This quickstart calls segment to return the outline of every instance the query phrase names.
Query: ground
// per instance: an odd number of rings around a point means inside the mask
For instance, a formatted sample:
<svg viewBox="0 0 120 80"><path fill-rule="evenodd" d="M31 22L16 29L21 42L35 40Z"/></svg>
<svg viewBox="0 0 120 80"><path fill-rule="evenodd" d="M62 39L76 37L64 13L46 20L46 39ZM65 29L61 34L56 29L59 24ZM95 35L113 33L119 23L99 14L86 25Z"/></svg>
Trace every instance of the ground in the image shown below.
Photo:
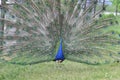
<svg viewBox="0 0 120 80"><path fill-rule="evenodd" d="M120 72L119 72L120 70L119 65L120 67L120 63L105 64L101 65L89 65L81 63L73 62L65 60L63 63L59 64L58 64L54 62L49 62L41 63L33 65L26 65L26 66L10 64L4 63L0 63L0 80L119 80L120 78Z"/></svg>

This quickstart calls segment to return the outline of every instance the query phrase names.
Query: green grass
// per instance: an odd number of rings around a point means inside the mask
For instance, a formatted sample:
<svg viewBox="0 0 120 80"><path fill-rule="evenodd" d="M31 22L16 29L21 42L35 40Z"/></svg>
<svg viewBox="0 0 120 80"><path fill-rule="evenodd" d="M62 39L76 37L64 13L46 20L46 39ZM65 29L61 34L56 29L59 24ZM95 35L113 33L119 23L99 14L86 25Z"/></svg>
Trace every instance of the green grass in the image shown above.
<svg viewBox="0 0 120 80"><path fill-rule="evenodd" d="M24 66L20 65L16 65L3 63L0 63L0 80L119 80L120 78L120 72L119 72L120 70L119 65L120 67L120 63L116 63L104 65L90 65L79 63L67 61L65 61L61 64L58 64L54 62L48 62L47 64L47 62L34 65L28 65Z"/></svg>

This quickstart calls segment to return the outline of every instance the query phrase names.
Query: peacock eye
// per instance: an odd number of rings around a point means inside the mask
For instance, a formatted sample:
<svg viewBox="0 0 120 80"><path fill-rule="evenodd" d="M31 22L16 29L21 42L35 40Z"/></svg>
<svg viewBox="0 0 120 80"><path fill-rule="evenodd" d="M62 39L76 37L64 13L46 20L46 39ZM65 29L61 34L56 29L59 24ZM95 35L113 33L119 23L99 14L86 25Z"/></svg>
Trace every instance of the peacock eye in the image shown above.
<svg viewBox="0 0 120 80"><path fill-rule="evenodd" d="M120 41L118 41L118 44L120 44Z"/></svg>
<svg viewBox="0 0 120 80"><path fill-rule="evenodd" d="M104 6L103 8L104 12L106 9Z"/></svg>
<svg viewBox="0 0 120 80"><path fill-rule="evenodd" d="M97 1L94 1L94 4L97 4Z"/></svg>
<svg viewBox="0 0 120 80"><path fill-rule="evenodd" d="M13 16L12 14L12 18L15 18L14 14Z"/></svg>
<svg viewBox="0 0 120 80"><path fill-rule="evenodd" d="M115 34L114 30L113 32L112 30L112 34Z"/></svg>
<svg viewBox="0 0 120 80"><path fill-rule="evenodd" d="M68 4L67 3L67 2L68 1L64 0L64 5Z"/></svg>
<svg viewBox="0 0 120 80"><path fill-rule="evenodd" d="M108 15L102 11L106 10L106 3L104 7L104 0L102 4L97 0L7 0L10 1L16 1L11 5L7 5L8 3L4 5L1 5L0 30L0 59L4 57L4 55L11 59L11 60L7 61L16 64L16 63L21 65L30 64L35 64L39 63L53 60L53 59L61 63L64 59L72 60L73 61L80 62L88 64L96 64L107 63L111 62L117 58L120 57L118 49L120 46L120 33L115 28L116 24L119 24L119 20L112 14ZM0 0L1 1L7 1L5 0ZM113 28L114 23L115 25ZM1 50L4 49L5 47L5 50ZM117 53L119 54L114 54Z"/></svg>
<svg viewBox="0 0 120 80"><path fill-rule="evenodd" d="M116 24L119 24L118 21L115 21Z"/></svg>
<svg viewBox="0 0 120 80"><path fill-rule="evenodd" d="M41 2L39 1L36 3L41 4Z"/></svg>
<svg viewBox="0 0 120 80"><path fill-rule="evenodd" d="M71 0L72 3L74 3L74 0Z"/></svg>
<svg viewBox="0 0 120 80"><path fill-rule="evenodd" d="M10 29L14 27L11 25L8 26L9 30Z"/></svg>
<svg viewBox="0 0 120 80"><path fill-rule="evenodd" d="M6 42L5 41L1 41L0 44L1 45L5 44Z"/></svg>
<svg viewBox="0 0 120 80"><path fill-rule="evenodd" d="M120 34L118 34L119 36L120 38Z"/></svg>
<svg viewBox="0 0 120 80"><path fill-rule="evenodd" d="M111 20L110 24L112 25L113 23Z"/></svg>
<svg viewBox="0 0 120 80"><path fill-rule="evenodd" d="M99 14L99 17L102 17L102 14Z"/></svg>

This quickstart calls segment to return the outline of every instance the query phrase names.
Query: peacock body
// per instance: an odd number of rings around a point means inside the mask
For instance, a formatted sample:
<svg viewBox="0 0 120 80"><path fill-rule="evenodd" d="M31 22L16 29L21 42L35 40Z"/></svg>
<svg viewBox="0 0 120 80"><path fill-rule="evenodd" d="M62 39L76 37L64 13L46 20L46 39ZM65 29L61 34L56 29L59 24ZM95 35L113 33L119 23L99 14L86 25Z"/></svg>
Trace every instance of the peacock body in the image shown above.
<svg viewBox="0 0 120 80"><path fill-rule="evenodd" d="M102 18L101 12L105 10L104 5L99 4L98 5L97 0L24 0L18 1L20 0L15 0L9 5L5 4L1 4L1 8L2 7L6 13L6 14L5 18L0 18L1 23L5 22L4 23L4 30L1 31L2 36L0 36L0 39L2 43L0 50L3 50L0 54L0 56L1 60L2 60L16 64L32 64L49 61L62 59L63 60L65 59L73 61L81 62L89 64L96 64L107 63L115 61L120 59L119 48L118 42L120 41L120 38L116 37L117 35L112 31L107 31L103 30L115 23L113 17L106 18Z"/></svg>

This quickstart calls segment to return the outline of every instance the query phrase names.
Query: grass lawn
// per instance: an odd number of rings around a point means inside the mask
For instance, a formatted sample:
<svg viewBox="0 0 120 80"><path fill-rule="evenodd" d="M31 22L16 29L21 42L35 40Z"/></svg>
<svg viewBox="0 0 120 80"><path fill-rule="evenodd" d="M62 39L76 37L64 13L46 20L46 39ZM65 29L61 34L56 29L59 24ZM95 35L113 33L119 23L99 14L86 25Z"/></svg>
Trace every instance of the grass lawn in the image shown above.
<svg viewBox="0 0 120 80"><path fill-rule="evenodd" d="M101 65L90 65L79 63L69 61L65 60L62 64L58 64L54 62L49 62L43 63L32 65L28 65L24 66L20 65L16 65L3 63L0 63L0 80L119 80L120 78L120 63L107 64Z"/></svg>

